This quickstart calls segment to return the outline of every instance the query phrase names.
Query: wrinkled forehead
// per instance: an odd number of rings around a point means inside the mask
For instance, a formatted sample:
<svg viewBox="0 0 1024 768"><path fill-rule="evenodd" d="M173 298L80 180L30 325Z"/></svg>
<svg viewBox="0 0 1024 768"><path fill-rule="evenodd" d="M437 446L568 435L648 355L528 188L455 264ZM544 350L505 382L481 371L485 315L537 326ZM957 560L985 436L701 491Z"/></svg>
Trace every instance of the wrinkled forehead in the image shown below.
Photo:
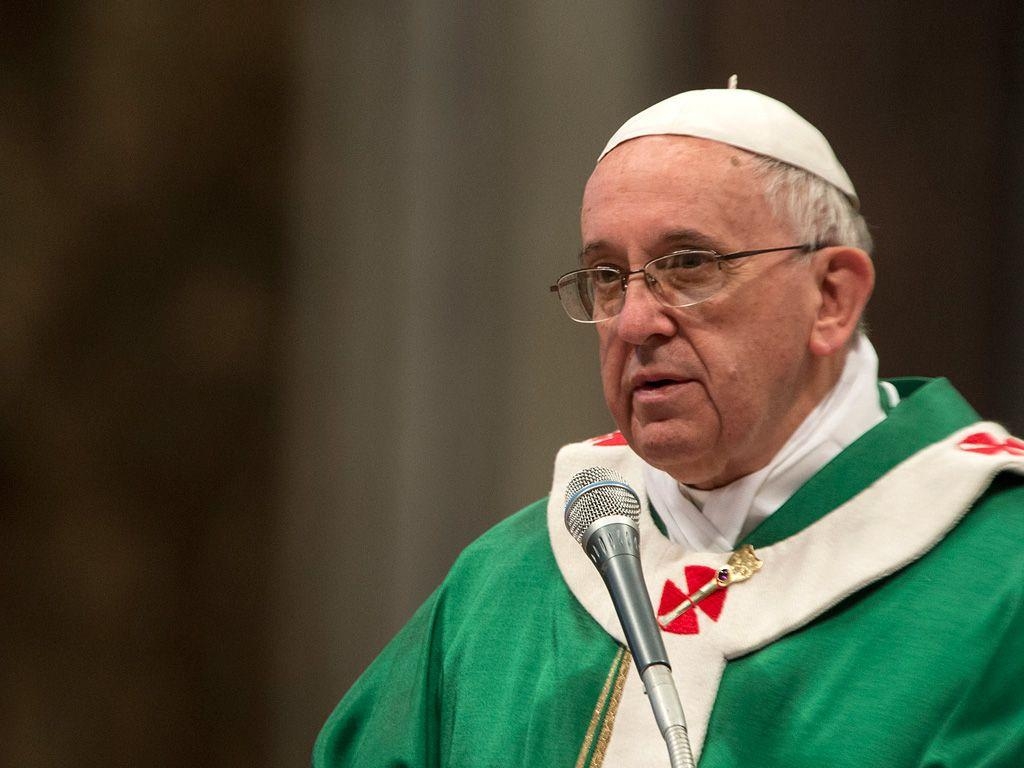
<svg viewBox="0 0 1024 768"><path fill-rule="evenodd" d="M658 135L639 137L621 143L602 157L586 185L581 208L581 224L584 249L593 242L651 244L676 231L703 232L707 241L690 243L719 249L763 235L768 238L780 227L766 201L764 179L758 168L761 158L749 152L720 142L690 137Z"/></svg>
<svg viewBox="0 0 1024 768"><path fill-rule="evenodd" d="M634 177L649 178L663 178L680 181L693 176L721 182L748 183L756 177L758 164L765 158L751 152L719 141L682 135L650 135L633 138L620 143L602 155L590 177L611 177L623 180Z"/></svg>
<svg viewBox="0 0 1024 768"><path fill-rule="evenodd" d="M679 205L683 201L717 198L728 199L736 202L752 193L763 194L763 185L759 184L756 168L757 157L748 152L719 142L691 137L659 135L640 137L621 143L602 157L587 182L583 198L583 212L600 205L631 203L641 206Z"/></svg>

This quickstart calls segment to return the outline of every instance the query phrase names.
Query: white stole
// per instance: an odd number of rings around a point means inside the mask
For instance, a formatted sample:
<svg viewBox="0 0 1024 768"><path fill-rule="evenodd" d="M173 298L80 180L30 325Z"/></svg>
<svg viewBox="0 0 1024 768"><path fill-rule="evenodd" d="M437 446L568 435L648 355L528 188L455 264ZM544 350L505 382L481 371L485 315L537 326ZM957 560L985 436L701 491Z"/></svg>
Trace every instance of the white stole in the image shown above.
<svg viewBox="0 0 1024 768"><path fill-rule="evenodd" d="M662 633L686 716L695 758L699 758L720 680L727 660L752 652L801 627L848 596L915 561L931 549L954 527L999 471L1008 469L1024 474L1024 456L1008 451L975 450L966 437L984 432L997 444L1007 442L1007 432L997 424L982 422L963 429L907 459L856 496L795 535L756 551L765 565L750 580L730 586L717 622L699 614L699 634ZM684 569L688 564L720 568L726 564L728 554L689 552L660 533L647 510L642 461L621 441L596 440L566 446L558 453L548 509L549 536L556 561L570 590L595 620L622 645L626 643L604 584L594 565L564 527L563 508L566 484L581 469L598 466L616 470L637 492L644 503L640 521L641 558L652 605L657 609L666 580L685 588ZM604 766L668 766L668 756L634 666L630 667L606 754Z"/></svg>

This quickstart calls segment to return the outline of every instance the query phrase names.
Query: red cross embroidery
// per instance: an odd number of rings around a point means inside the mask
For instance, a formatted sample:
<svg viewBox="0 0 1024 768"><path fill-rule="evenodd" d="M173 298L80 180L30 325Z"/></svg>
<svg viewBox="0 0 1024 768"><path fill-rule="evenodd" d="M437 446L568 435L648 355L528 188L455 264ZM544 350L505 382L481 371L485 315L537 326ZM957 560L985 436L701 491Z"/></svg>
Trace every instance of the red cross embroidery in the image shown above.
<svg viewBox="0 0 1024 768"><path fill-rule="evenodd" d="M678 607L684 600L716 577L717 570L711 567L696 565L688 565L683 569L687 588L686 594L671 579L665 582L657 613L660 617ZM694 607L677 617L662 628L666 631L678 634L699 634L697 610L703 611L712 621L717 621L723 609L727 588L712 593Z"/></svg>
<svg viewBox="0 0 1024 768"><path fill-rule="evenodd" d="M627 445L627 441L619 430L607 434L592 438L591 443L595 446L620 446Z"/></svg>
<svg viewBox="0 0 1024 768"><path fill-rule="evenodd" d="M1005 440L1001 440L991 433L980 432L968 436L958 444L959 448L968 452L989 455L1004 453L1014 456L1024 456L1024 441L1014 437L1009 437Z"/></svg>

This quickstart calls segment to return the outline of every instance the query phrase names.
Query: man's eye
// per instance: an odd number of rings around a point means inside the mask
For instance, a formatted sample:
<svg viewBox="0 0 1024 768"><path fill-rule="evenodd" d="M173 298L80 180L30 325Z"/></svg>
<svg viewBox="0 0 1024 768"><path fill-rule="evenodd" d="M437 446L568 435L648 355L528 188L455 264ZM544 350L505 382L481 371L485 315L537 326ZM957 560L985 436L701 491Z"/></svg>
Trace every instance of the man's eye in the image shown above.
<svg viewBox="0 0 1024 768"><path fill-rule="evenodd" d="M619 282L621 278L619 271L612 268L595 268L592 273L592 278L597 285L606 285Z"/></svg>
<svg viewBox="0 0 1024 768"><path fill-rule="evenodd" d="M668 255L657 265L662 269L680 269L687 270L699 268L711 262L714 258L709 253L697 251L686 251Z"/></svg>

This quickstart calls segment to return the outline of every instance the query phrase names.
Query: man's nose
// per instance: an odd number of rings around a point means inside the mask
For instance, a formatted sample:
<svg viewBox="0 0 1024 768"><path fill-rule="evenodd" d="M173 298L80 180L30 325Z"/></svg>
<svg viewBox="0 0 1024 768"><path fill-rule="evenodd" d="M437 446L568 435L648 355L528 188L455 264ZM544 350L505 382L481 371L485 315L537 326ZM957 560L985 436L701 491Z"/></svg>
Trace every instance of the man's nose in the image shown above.
<svg viewBox="0 0 1024 768"><path fill-rule="evenodd" d="M634 345L641 345L654 336L672 336L676 331L675 323L669 312L669 308L662 304L655 294L656 286L649 284L645 274L641 272L630 275L627 279L622 308L615 319L617 336Z"/></svg>

